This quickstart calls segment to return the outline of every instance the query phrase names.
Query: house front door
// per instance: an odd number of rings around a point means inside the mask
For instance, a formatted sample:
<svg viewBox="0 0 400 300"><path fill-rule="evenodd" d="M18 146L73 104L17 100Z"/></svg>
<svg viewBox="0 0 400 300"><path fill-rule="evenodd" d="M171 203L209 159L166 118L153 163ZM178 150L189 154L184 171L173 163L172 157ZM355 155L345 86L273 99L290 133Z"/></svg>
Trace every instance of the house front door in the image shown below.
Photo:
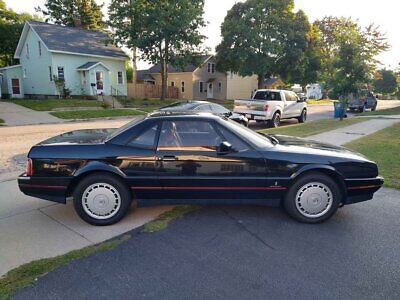
<svg viewBox="0 0 400 300"><path fill-rule="evenodd" d="M17 78L13 78L12 80L11 78L12 95L12 97L17 97L21 96L20 83L19 79Z"/></svg>
<svg viewBox="0 0 400 300"><path fill-rule="evenodd" d="M208 83L207 90L207 98L211 98L209 99L213 98L213 83Z"/></svg>
<svg viewBox="0 0 400 300"><path fill-rule="evenodd" d="M97 94L99 95L104 94L104 73L101 71L97 71L96 74L96 84Z"/></svg>

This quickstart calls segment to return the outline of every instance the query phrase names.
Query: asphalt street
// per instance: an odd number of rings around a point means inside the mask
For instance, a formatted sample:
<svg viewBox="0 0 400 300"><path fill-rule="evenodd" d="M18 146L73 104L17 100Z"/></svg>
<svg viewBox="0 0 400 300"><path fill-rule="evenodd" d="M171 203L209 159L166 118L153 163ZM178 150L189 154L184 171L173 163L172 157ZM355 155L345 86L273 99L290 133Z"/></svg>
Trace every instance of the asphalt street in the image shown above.
<svg viewBox="0 0 400 300"><path fill-rule="evenodd" d="M300 224L287 217L279 208L251 207L205 207L174 222L166 230L156 233L143 233L140 228L130 232L132 238L115 249L72 262L38 279L34 285L18 292L14 299L222 299L400 299L400 235L398 231L400 224L399 191L384 188L376 195L375 200L342 208L330 221L319 225Z"/></svg>

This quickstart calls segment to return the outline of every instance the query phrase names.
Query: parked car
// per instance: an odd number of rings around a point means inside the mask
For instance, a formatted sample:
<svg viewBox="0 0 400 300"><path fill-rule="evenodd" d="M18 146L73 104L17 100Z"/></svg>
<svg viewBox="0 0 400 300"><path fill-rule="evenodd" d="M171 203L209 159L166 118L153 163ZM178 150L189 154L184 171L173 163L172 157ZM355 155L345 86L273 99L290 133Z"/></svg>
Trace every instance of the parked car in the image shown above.
<svg viewBox="0 0 400 300"><path fill-rule="evenodd" d="M307 120L307 102L301 99L293 91L279 90L273 90L263 89L257 91L254 95L252 99L242 100L235 100L234 105L234 112L244 115L250 120L255 120L259 122L263 121L267 121L271 127L279 127L280 123L282 119L296 118L301 124Z"/></svg>
<svg viewBox="0 0 400 300"><path fill-rule="evenodd" d="M296 93L297 95L300 99L301 100L305 102L307 101L307 97L306 93L302 92L298 92L300 93Z"/></svg>
<svg viewBox="0 0 400 300"><path fill-rule="evenodd" d="M74 208L82 219L93 225L109 225L120 221L130 209L132 200L136 199L138 207L165 204L234 204L283 206L289 215L301 222L316 223L327 220L342 206L372 199L374 193L380 189L383 183L376 164L359 154L343 148L287 136L261 135L227 118L207 113L158 113L132 122L117 130L82 130L70 132L51 138L32 147L28 155L27 172L18 178L19 189L27 195L65 204L67 198L73 197Z"/></svg>
<svg viewBox="0 0 400 300"><path fill-rule="evenodd" d="M367 109L371 109L371 111L375 111L378 103L377 98L371 91L367 90L362 90L359 94L358 96L353 96L349 97L348 106L349 110L352 111L356 111L363 112Z"/></svg>
<svg viewBox="0 0 400 300"><path fill-rule="evenodd" d="M170 111L181 112L185 111L190 112L188 111L203 112L209 112L221 116L225 116L232 120L237 122L242 125L248 127L250 121L246 117L240 114L234 113L229 110L223 106L212 102L204 101L190 100L192 101L178 102L164 107L158 110L161 111Z"/></svg>

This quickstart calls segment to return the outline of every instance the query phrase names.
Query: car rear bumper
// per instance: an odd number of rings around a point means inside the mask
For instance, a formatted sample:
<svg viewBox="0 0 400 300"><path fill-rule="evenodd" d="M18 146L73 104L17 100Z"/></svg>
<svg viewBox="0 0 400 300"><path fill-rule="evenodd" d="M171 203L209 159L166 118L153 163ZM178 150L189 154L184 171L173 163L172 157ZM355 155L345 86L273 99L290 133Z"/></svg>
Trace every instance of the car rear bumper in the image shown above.
<svg viewBox="0 0 400 300"><path fill-rule="evenodd" d="M349 179L345 180L347 191L347 199L345 204L350 204L357 203L369 200L373 198L374 193L378 191L383 185L384 181L383 177L379 177L373 178Z"/></svg>
<svg viewBox="0 0 400 300"><path fill-rule="evenodd" d="M67 190L72 178L68 177L30 177L25 175L27 174L22 174L18 179L18 184L20 191L26 195L50 201L65 204L66 202Z"/></svg>

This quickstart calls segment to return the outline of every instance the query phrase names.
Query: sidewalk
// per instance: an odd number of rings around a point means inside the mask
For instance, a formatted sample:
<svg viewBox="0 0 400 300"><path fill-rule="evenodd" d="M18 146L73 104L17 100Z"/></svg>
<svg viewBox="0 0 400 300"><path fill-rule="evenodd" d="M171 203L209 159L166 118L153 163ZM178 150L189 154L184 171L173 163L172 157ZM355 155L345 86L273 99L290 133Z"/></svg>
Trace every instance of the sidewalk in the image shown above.
<svg viewBox="0 0 400 300"><path fill-rule="evenodd" d="M364 136L369 135L400 122L400 118L386 118L384 119L373 119L365 122L359 123L349 126L307 137L307 139L321 142L328 143L339 146L360 138Z"/></svg>
<svg viewBox="0 0 400 300"><path fill-rule="evenodd" d="M0 206L0 276L21 264L42 258L60 255L76 249L101 242L141 226L149 221L154 219L163 212L172 207L156 207L136 209L128 214L126 218L116 225L101 228L91 226L83 222L76 214L71 203L66 206L52 203L26 196L19 192L16 180L11 178L7 178L3 176L0 180L0 195L7 195L1 197ZM309 139L340 145L375 132L399 122L400 119L376 119L309 137ZM383 192L387 192L391 195L397 195L400 200L400 191L383 188Z"/></svg>
<svg viewBox="0 0 400 300"><path fill-rule="evenodd" d="M3 119L8 126L27 125L35 124L54 123L61 123L65 121L55 117L46 112L35 111L19 105L12 103L0 102L0 119Z"/></svg>

